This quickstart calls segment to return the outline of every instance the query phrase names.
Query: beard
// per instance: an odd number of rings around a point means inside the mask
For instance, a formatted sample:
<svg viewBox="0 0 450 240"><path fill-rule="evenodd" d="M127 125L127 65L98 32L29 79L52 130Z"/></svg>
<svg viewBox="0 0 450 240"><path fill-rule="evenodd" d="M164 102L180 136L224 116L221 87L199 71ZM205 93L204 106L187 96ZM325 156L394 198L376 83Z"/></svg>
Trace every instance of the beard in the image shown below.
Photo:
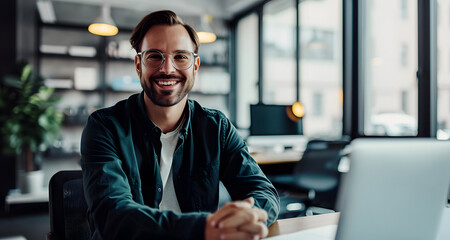
<svg viewBox="0 0 450 240"><path fill-rule="evenodd" d="M191 90L194 84L194 76L193 71L188 77L173 75L160 74L152 76L146 79L140 73L140 79L144 92L154 104L160 106L164 107L168 107L173 106L177 104L183 99L184 99ZM156 87L158 79L168 79L166 78L176 79L179 85L176 89L167 90L159 89Z"/></svg>

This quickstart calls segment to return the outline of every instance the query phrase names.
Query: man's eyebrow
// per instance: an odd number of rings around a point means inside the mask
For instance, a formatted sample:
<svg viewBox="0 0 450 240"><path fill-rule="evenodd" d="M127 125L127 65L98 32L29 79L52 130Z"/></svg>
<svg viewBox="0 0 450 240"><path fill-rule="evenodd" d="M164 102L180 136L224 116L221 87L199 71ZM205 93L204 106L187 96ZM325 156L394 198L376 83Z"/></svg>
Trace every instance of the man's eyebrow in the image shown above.
<svg viewBox="0 0 450 240"><path fill-rule="evenodd" d="M152 48L152 49L141 50L143 51L141 52L146 51L158 51L162 53L167 53L159 49ZM183 49L177 49L171 52L173 53L180 52L180 51L187 52L194 52L189 50Z"/></svg>

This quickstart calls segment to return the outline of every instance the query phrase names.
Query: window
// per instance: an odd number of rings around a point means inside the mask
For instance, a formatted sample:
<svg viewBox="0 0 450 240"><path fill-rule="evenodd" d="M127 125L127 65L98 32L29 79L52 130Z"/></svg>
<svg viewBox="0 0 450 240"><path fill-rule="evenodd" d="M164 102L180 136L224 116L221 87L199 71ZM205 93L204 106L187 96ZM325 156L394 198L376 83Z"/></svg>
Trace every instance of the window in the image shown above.
<svg viewBox="0 0 450 240"><path fill-rule="evenodd" d="M237 84L237 125L241 128L250 128L250 104L256 104L258 101L258 15L254 13L243 18L237 25Z"/></svg>
<svg viewBox="0 0 450 240"><path fill-rule="evenodd" d="M322 116L323 112L323 99L322 92L317 92L313 94L313 104L312 115L316 117L318 117Z"/></svg>
<svg viewBox="0 0 450 240"><path fill-rule="evenodd" d="M262 103L271 104L291 104L296 101L296 45L295 41L296 37L296 12L295 1L289 0L279 0L269 2L263 6L263 12L263 77L262 81L263 90Z"/></svg>
<svg viewBox="0 0 450 240"><path fill-rule="evenodd" d="M402 44L401 51L401 65L402 67L406 67L408 64L408 48L407 44Z"/></svg>
<svg viewBox="0 0 450 240"><path fill-rule="evenodd" d="M406 19L407 17L407 0L401 0L401 17L402 19Z"/></svg>
<svg viewBox="0 0 450 240"><path fill-rule="evenodd" d="M402 96L401 100L402 108L402 112L407 112L408 110L408 91L403 90L402 93L401 98Z"/></svg>
<svg viewBox="0 0 450 240"><path fill-rule="evenodd" d="M305 136L312 137L340 137L342 133L342 115L343 111L342 86L342 1L329 0L317 1L308 0L310 1L300 1L299 6L300 54L298 74L300 83L299 90L300 101L302 102L305 108L305 115L303 119L303 131Z"/></svg>
<svg viewBox="0 0 450 240"><path fill-rule="evenodd" d="M450 44L448 40L450 37L450 28L445 24L438 24L437 29L437 52L438 56L437 61L437 86L438 90L437 95L437 119L438 123L437 138L446 140L450 138L450 76L449 71L450 61L450 57L448 58L443 57L444 54L438 54L441 53L450 53ZM450 9L450 0L438 0L439 7L445 9ZM450 19L450 11L439 11L438 14L449 14L446 16L441 16L437 15L438 19Z"/></svg>
<svg viewBox="0 0 450 240"><path fill-rule="evenodd" d="M417 1L410 0L401 5L408 6L408 19L400 21L393 11L389 11L392 0L367 0L363 5L362 23L360 39L361 43L360 56L361 56L360 77L364 90L362 95L363 100L364 135L412 136L417 134L418 89L416 78L416 73L418 64L417 57L418 44L417 31L418 27L417 8ZM396 48L401 47L401 67L395 62L398 57Z"/></svg>
<svg viewBox="0 0 450 240"><path fill-rule="evenodd" d="M335 42L334 32L330 30L318 29L313 28L309 28L305 26L300 29L300 47L302 51L300 53L302 59L321 60L335 60L335 50L334 46Z"/></svg>
<svg viewBox="0 0 450 240"><path fill-rule="evenodd" d="M291 104L298 100L302 102L305 109L305 115L302 120L303 132L305 136L313 138L321 137L334 138L342 137L343 98L342 63L342 1L328 0L317 1L313 0L296 1L292 0L275 0L264 3L261 7L255 8L255 12L238 19L236 24L237 48L236 58L237 78L237 123L240 128L246 128L250 125L249 112L249 105L258 102L258 98L263 104ZM260 41L262 56L258 56L258 39ZM258 57L262 62L262 68L258 69ZM262 17L262 26L258 26L258 22ZM262 79L258 79L258 71L262 74ZM257 32L258 27L263 30L261 34ZM260 34L261 39L256 38Z"/></svg>

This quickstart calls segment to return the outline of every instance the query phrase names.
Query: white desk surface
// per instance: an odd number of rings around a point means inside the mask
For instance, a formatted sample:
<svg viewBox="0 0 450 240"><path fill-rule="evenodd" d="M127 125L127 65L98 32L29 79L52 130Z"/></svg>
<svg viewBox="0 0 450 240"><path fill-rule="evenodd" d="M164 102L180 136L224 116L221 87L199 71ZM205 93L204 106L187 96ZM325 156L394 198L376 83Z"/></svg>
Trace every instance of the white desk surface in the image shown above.
<svg viewBox="0 0 450 240"><path fill-rule="evenodd" d="M276 225L277 234L269 234L272 236L266 239L275 240L295 240L299 239L310 240L334 240L337 229L337 225L336 222L330 221L331 218L327 217L328 214L321 215L315 216L315 219L308 217L297 218L297 220L293 219L286 219L286 221L279 221L277 227ZM437 238L436 240L450 240L450 206L448 206L444 211L438 232ZM310 224L310 227L298 226L299 230L295 232L292 232L292 225L297 221L303 221L302 224L296 224L299 225ZM311 224L309 223L319 219L320 218L326 219L326 223L321 226L317 224ZM273 231L273 227L268 228ZM289 225L291 226L284 226L284 224ZM311 218L310 222L307 218ZM286 231L287 228L290 231Z"/></svg>

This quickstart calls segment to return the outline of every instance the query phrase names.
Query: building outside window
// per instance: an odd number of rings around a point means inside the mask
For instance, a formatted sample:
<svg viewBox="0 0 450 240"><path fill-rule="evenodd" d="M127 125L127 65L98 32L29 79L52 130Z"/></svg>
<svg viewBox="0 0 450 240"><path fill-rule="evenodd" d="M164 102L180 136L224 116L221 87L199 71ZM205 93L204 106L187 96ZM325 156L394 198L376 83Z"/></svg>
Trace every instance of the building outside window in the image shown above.
<svg viewBox="0 0 450 240"><path fill-rule="evenodd" d="M440 23L440 20L450 19L450 11L438 11L437 21L438 19L437 28L437 56L438 54L437 62L437 86L438 90L437 101L437 119L438 123L437 138L445 140L450 139L450 66L450 58L444 58L442 53L450 53L450 28L448 24ZM437 0L438 8L446 9L450 9L450 0ZM441 14L447 14L447 16L439 15Z"/></svg>
<svg viewBox="0 0 450 240"><path fill-rule="evenodd" d="M247 128L250 123L248 112L249 105L257 102L257 81L261 81L262 87L262 104L291 104L297 100L297 94L305 109L305 115L303 119L303 132L305 136L313 138L339 138L342 134L343 94L342 79L342 1L328 0L319 1L311 0L300 1L297 7L294 0L276 0L264 4L262 11L262 57L262 79L257 79L257 38L249 37L251 32L257 36L257 12L239 19L237 26L237 88L238 92L237 105L237 123L239 128ZM299 46L299 57L297 60L297 46ZM297 27L297 13L299 17L299 24ZM297 31L299 38L296 43ZM247 61L253 61L253 65Z"/></svg>
<svg viewBox="0 0 450 240"><path fill-rule="evenodd" d="M407 67L408 63L408 56L409 58L408 52L408 48L407 44L402 44L401 51L401 66L403 67Z"/></svg>
<svg viewBox="0 0 450 240"><path fill-rule="evenodd" d="M253 13L240 20L237 26L237 67L237 79L236 83L237 87L236 89L237 93L237 114L236 123L241 128L250 128L250 104L256 104L258 101L258 18L257 14Z"/></svg>
<svg viewBox="0 0 450 240"><path fill-rule="evenodd" d="M313 94L313 106L314 106L312 110L312 115L316 117L321 117L323 114L323 96L321 92L317 92Z"/></svg>
<svg viewBox="0 0 450 240"><path fill-rule="evenodd" d="M417 1L409 0L402 1L401 12L404 8L407 19L398 19L399 6L390 0L369 0L361 2L363 11L361 22L362 22L360 39L361 43L360 54L361 58L360 73L360 79L363 83L363 108L364 135L412 136L417 135L418 93L416 74L418 63L417 56L418 42L417 31L418 27L417 6ZM400 58L401 64L397 64Z"/></svg>
<svg viewBox="0 0 450 240"><path fill-rule="evenodd" d="M279 0L272 1L264 5L263 10L263 70L263 80L262 78L263 94L262 99L264 104L291 104L296 101L296 45L295 41L296 21L296 8L293 0Z"/></svg>
<svg viewBox="0 0 450 240"><path fill-rule="evenodd" d="M402 19L406 19L407 17L407 0L401 0L401 17Z"/></svg>
<svg viewBox="0 0 450 240"><path fill-rule="evenodd" d="M304 135L314 138L317 137L327 137L336 138L341 136L342 132L342 114L343 110L342 87L342 1L329 0L317 1L300 1L299 6L300 54L298 74L300 82L299 92L300 100L303 104L305 108L305 115L303 119L303 127ZM316 106L323 106L319 108Z"/></svg>

